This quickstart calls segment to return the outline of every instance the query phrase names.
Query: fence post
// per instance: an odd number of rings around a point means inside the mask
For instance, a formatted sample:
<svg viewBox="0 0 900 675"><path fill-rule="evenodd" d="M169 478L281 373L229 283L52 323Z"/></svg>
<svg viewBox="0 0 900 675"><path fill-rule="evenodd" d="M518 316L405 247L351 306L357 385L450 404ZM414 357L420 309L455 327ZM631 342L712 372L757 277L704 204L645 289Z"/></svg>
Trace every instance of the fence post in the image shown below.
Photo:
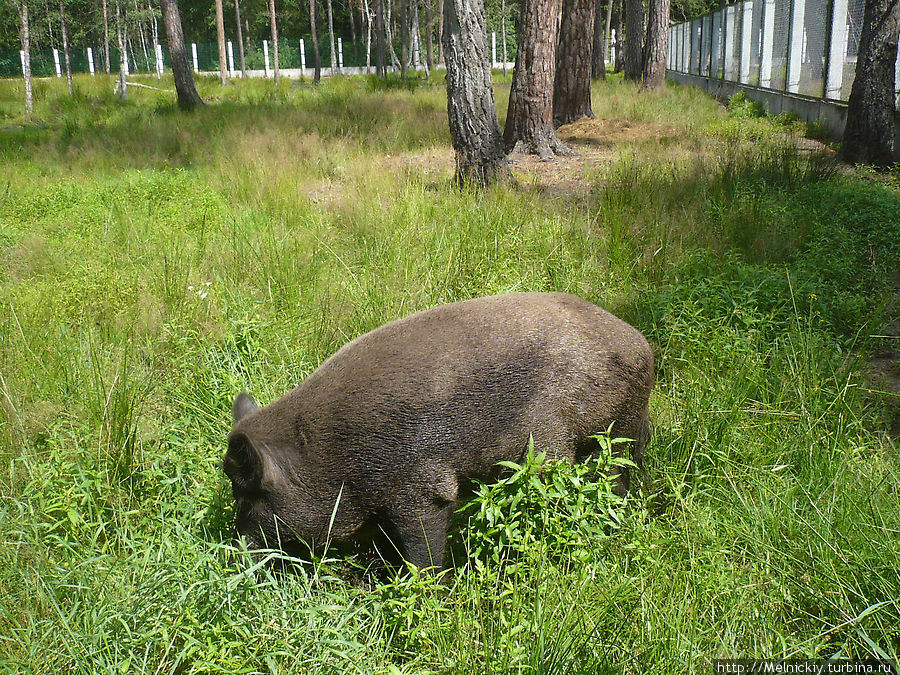
<svg viewBox="0 0 900 675"><path fill-rule="evenodd" d="M196 43L192 43L192 56L194 71L195 73L199 73L198 55L197 51L197 47Z"/></svg>
<svg viewBox="0 0 900 675"><path fill-rule="evenodd" d="M231 78L235 77L235 71L233 49L233 44L230 40L227 43L227 52L229 75Z"/></svg>
<svg viewBox="0 0 900 675"><path fill-rule="evenodd" d="M263 40L264 62L265 77L268 78L270 75L269 49L267 40Z"/></svg>
<svg viewBox="0 0 900 675"><path fill-rule="evenodd" d="M161 45L158 42L155 46L156 58L157 73L160 78L164 71L164 63L162 49Z"/></svg>
<svg viewBox="0 0 900 675"><path fill-rule="evenodd" d="M760 75L759 86L765 88L771 88L772 63L774 40L775 8L775 0L765 0L763 11L763 33L762 38L763 44L760 65Z"/></svg>
<svg viewBox="0 0 900 675"><path fill-rule="evenodd" d="M91 47L86 47L88 61L89 71L92 76L95 75L95 69L93 57L93 52Z"/></svg>
<svg viewBox="0 0 900 675"><path fill-rule="evenodd" d="M497 65L497 60L496 37L496 32L492 32L491 34L492 52L492 56L491 67L496 69Z"/></svg>
<svg viewBox="0 0 900 675"><path fill-rule="evenodd" d="M302 37L299 42L300 46L301 71L301 75L305 77L306 71L305 41Z"/></svg>
<svg viewBox="0 0 900 675"><path fill-rule="evenodd" d="M833 5L831 41L829 46L828 59L828 66L826 76L825 98L839 100L842 96L843 73L847 48L847 22L848 0L834 0Z"/></svg>
<svg viewBox="0 0 900 675"><path fill-rule="evenodd" d="M749 83L751 51L752 15L753 1L746 1L743 6L743 14L741 40L741 63L739 79L743 83Z"/></svg>
<svg viewBox="0 0 900 675"><path fill-rule="evenodd" d="M344 68L343 61L343 53L342 38L338 36L337 40L338 56L338 70L339 72Z"/></svg>
<svg viewBox="0 0 900 675"><path fill-rule="evenodd" d="M799 93L803 55L803 27L805 12L805 0L792 0L792 12L790 28L790 47L788 55L788 75L787 90L792 93Z"/></svg>
<svg viewBox="0 0 900 675"><path fill-rule="evenodd" d="M59 55L57 48L53 48L53 54L55 66L56 74L58 78L62 76Z"/></svg>

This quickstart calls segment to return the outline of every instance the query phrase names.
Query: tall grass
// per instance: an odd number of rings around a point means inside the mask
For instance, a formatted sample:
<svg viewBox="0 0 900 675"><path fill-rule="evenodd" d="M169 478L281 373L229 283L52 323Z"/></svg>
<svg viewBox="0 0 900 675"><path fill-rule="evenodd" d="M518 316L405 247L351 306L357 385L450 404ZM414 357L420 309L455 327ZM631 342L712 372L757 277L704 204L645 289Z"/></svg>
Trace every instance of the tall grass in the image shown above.
<svg viewBox="0 0 900 675"><path fill-rule="evenodd" d="M785 128L767 120L737 118L694 90L676 87L648 96L615 78L595 88L594 109L602 119L672 127L668 141L631 139L613 147L610 161L568 202L522 186L463 193L452 188L442 83L424 82L411 90L373 87L363 79L326 80L320 85L250 81L221 89L212 81L199 82L209 106L187 116L175 111L170 95L138 88L124 106L113 99L109 81L77 78L78 97L69 102L60 82L39 82L34 123L0 131L0 664L15 672L649 672L701 671L719 656L876 656L897 659L900 651L900 502L897 445L886 434L890 398L873 392L863 374L871 336L888 320L889 280L900 258L900 197L890 183L835 170L824 158L798 154ZM603 304L644 331L657 350L658 380L651 404L656 430L647 455L655 491L616 509L617 528L538 537L525 554L515 537L487 558L474 554L486 531L484 521L462 519L454 536L455 572L445 585L426 575L365 572L366 558L321 560L286 574L255 564L230 548L231 496L220 468L232 397L245 388L267 403L300 381L347 340L392 319L444 302L514 290L565 290ZM0 111L7 126L19 125L17 83L0 82Z"/></svg>

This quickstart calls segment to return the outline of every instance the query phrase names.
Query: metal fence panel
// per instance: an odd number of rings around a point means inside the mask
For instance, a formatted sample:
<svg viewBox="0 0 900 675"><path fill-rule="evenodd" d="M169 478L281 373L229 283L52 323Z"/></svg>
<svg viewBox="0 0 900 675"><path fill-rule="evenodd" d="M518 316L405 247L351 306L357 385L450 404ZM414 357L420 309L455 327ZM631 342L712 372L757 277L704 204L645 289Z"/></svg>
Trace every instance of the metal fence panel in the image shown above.
<svg viewBox="0 0 900 675"><path fill-rule="evenodd" d="M698 75L702 74L702 69L705 57L704 44L702 38L702 32L705 19L694 19L690 24L690 37L691 41L690 54L691 58L690 65L690 73Z"/></svg>
<svg viewBox="0 0 900 675"><path fill-rule="evenodd" d="M727 7L725 11L725 71L724 76L727 81L739 81L740 71L742 42L740 37L743 17L742 5Z"/></svg>
<svg viewBox="0 0 900 675"><path fill-rule="evenodd" d="M776 0L774 4L772 35L772 45L771 68L769 76L769 89L784 90L787 83L788 51L790 31L790 24L791 4L790 0Z"/></svg>
<svg viewBox="0 0 900 675"><path fill-rule="evenodd" d="M716 78L721 78L722 60L722 14L720 10L712 15L711 29L710 60L710 76Z"/></svg>

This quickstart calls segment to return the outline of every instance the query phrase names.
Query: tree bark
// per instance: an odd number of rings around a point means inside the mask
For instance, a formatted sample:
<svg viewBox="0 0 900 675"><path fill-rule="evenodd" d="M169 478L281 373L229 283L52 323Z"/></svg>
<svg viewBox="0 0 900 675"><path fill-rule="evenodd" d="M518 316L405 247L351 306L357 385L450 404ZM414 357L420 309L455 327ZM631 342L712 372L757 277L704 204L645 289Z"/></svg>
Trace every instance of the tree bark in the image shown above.
<svg viewBox="0 0 900 675"><path fill-rule="evenodd" d="M894 142L895 85L895 66L898 49L898 34L900 30L900 0L866 0L855 75L848 103L847 118L840 154L845 161L856 163L870 163L880 167L888 167L895 162L891 152Z"/></svg>
<svg viewBox="0 0 900 675"><path fill-rule="evenodd" d="M223 0L215 0L216 25L219 56L219 61L220 81L224 87L227 83L227 76L226 69L227 65L226 58L226 49L224 25Z"/></svg>
<svg viewBox="0 0 900 675"><path fill-rule="evenodd" d="M624 69L624 10L623 5L626 0L614 0L617 4L616 10L617 14L617 31L615 47L615 72L622 72Z"/></svg>
<svg viewBox="0 0 900 675"><path fill-rule="evenodd" d="M502 55L504 77L506 77L508 73L507 60L507 47L506 24L506 4L505 0L501 0L501 21Z"/></svg>
<svg viewBox="0 0 900 675"><path fill-rule="evenodd" d="M25 106L26 118L29 118L33 112L33 88L31 68L31 58L30 49L31 43L28 4L26 0L20 0L19 6L20 20L20 36L22 44L23 53L23 75L25 86Z"/></svg>
<svg viewBox="0 0 900 675"><path fill-rule="evenodd" d="M127 101L127 82L126 78L127 72L127 55L126 46L122 29L122 21L119 0L115 0L117 38L120 58L119 71L119 95L122 102Z"/></svg>
<svg viewBox="0 0 900 675"><path fill-rule="evenodd" d="M606 60L609 54L611 36L612 16L612 9L614 0L608 0L604 35L602 61L603 66L602 70L605 78L606 66Z"/></svg>
<svg viewBox="0 0 900 675"><path fill-rule="evenodd" d="M592 43L594 35L595 7L595 0L564 0L553 92L553 118L555 127L573 122L584 117L593 117L591 105L591 79Z"/></svg>
<svg viewBox="0 0 900 675"><path fill-rule="evenodd" d="M424 6L426 27L425 32L425 61L427 69L430 73L433 69L434 65L433 50L433 0L425 0Z"/></svg>
<svg viewBox="0 0 900 675"><path fill-rule="evenodd" d="M192 71L184 38L180 14L176 0L160 0L164 26L166 34L179 109L189 110L198 105L204 104L196 89Z"/></svg>
<svg viewBox="0 0 900 675"><path fill-rule="evenodd" d="M271 28L271 34L273 45L273 63L274 81L276 85L280 82L279 54L278 33L277 26L275 0L268 0L268 4Z"/></svg>
<svg viewBox="0 0 900 675"><path fill-rule="evenodd" d="M637 82L641 81L643 61L643 11L642 0L623 0L625 19L624 52L625 51L624 59L625 79Z"/></svg>
<svg viewBox="0 0 900 675"><path fill-rule="evenodd" d="M237 36L239 44L239 50L241 73L242 79L246 79L247 76L245 58L245 52L243 38L243 33L241 23L239 0L234 0L235 7L235 11L237 31Z"/></svg>
<svg viewBox="0 0 900 675"><path fill-rule="evenodd" d="M321 76L321 61L319 51L316 23L315 0L309 0L310 12L310 16L311 36L313 48L314 74L314 84L319 84Z"/></svg>
<svg viewBox="0 0 900 675"><path fill-rule="evenodd" d="M555 63L561 0L523 0L521 7L519 43L510 94L504 137L507 152L517 148L525 152L539 155L542 160L552 160L555 154L571 154L570 150L557 138L553 125L553 98Z"/></svg>
<svg viewBox="0 0 900 675"><path fill-rule="evenodd" d="M330 44L330 55L331 75L334 75L335 73L340 71L339 64L338 55L336 51L336 46L333 26L332 7L332 0L326 0L327 15Z"/></svg>
<svg viewBox="0 0 900 675"><path fill-rule="evenodd" d="M668 39L670 0L649 0L649 9L643 71L643 89L656 89L665 86L666 59L668 46Z"/></svg>
<svg viewBox="0 0 900 675"><path fill-rule="evenodd" d="M399 21L401 36L401 55L400 59L401 75L401 80L405 83L407 80L408 56L408 29L409 23L407 15L408 7L408 0L399 0L400 4L400 16Z"/></svg>
<svg viewBox="0 0 900 675"><path fill-rule="evenodd" d="M380 77L386 77L386 72L385 34L384 9L384 0L375 0L376 4L376 75Z"/></svg>
<svg viewBox="0 0 900 675"><path fill-rule="evenodd" d="M605 61L605 52L606 54L605 41L604 24L603 20L604 12L603 0L596 0L595 4L594 23L591 74L592 78L605 79L606 74ZM606 7L611 6L611 0L607 0Z"/></svg>
<svg viewBox="0 0 900 675"><path fill-rule="evenodd" d="M509 170L498 120L492 86L483 0L445 0L443 44L447 70L446 75L449 125L456 158L456 181L461 184L486 185L509 176Z"/></svg>
<svg viewBox="0 0 900 675"><path fill-rule="evenodd" d="M68 92L70 96L74 95L73 83L68 41L68 34L66 25L64 0L60 0L60 17L65 66L67 82Z"/></svg>
<svg viewBox="0 0 900 675"><path fill-rule="evenodd" d="M438 63L443 65L445 62L443 43L444 25L444 0L438 0L438 8L437 12L438 20Z"/></svg>
<svg viewBox="0 0 900 675"><path fill-rule="evenodd" d="M105 70L108 75L111 71L110 61L109 34L107 0L103 0L102 5L104 32L104 44L105 66Z"/></svg>

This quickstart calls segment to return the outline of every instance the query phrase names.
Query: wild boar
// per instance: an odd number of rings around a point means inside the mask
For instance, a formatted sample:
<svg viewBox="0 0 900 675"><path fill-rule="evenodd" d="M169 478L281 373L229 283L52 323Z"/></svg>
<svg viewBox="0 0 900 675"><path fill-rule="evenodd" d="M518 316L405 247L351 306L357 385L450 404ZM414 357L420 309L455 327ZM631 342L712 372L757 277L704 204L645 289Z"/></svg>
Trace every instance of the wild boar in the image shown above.
<svg viewBox="0 0 900 675"><path fill-rule="evenodd" d="M640 468L649 434L648 403L653 377L653 354L643 334L608 312L576 296L560 293L510 293L439 306L387 324L348 342L297 387L267 407L259 408L247 394L238 394L233 407L234 424L223 466L232 483L236 507L236 530L252 546L278 547L291 553L299 546L352 540L366 532L382 531L407 561L421 567L443 565L448 524L457 502L471 490L473 482L495 478L499 460L520 461L530 440L550 457L579 461L598 448L591 436L614 424L615 435L634 439L631 458Z"/></svg>

